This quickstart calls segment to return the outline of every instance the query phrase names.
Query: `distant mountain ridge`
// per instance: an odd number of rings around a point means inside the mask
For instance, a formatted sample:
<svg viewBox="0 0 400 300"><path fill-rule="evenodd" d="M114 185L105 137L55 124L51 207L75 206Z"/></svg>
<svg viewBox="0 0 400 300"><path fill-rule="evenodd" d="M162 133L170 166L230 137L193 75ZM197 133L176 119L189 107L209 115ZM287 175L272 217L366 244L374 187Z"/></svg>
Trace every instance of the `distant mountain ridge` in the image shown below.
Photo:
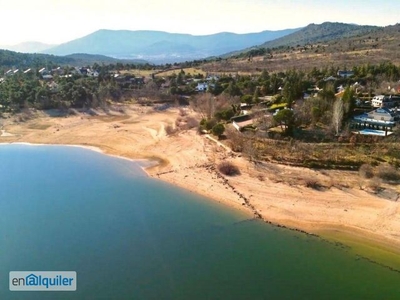
<svg viewBox="0 0 400 300"><path fill-rule="evenodd" d="M279 72L294 69L306 70L319 69L327 67L349 70L356 66L389 64L400 65L400 23L383 27L373 26L362 26L356 27L339 24L328 24L317 25L313 24L289 36L263 45L228 54L220 57L225 59L202 65L203 70L210 73L219 72L230 73L239 71L251 73L265 69L269 72ZM312 37L308 36L304 33L310 32L310 28L316 33ZM350 31L342 31L347 27ZM318 31L319 26L323 31Z"/></svg>
<svg viewBox="0 0 400 300"><path fill-rule="evenodd" d="M246 48L279 38L300 30L300 28L274 31L263 31L258 33L238 34L226 32L209 35L197 35L171 33L160 31L148 31L108 30L102 29L86 36L57 46L44 51L44 53L58 55L67 55L75 53L83 53L104 55L118 58L143 59L156 63L177 62L189 60L202 59L212 56L217 56L232 51Z"/></svg>
<svg viewBox="0 0 400 300"><path fill-rule="evenodd" d="M58 45L51 44L47 44L39 42L33 41L28 41L30 42L25 42L14 45L2 46L0 46L1 49L7 50L24 53L39 53L51 48L52 48Z"/></svg>

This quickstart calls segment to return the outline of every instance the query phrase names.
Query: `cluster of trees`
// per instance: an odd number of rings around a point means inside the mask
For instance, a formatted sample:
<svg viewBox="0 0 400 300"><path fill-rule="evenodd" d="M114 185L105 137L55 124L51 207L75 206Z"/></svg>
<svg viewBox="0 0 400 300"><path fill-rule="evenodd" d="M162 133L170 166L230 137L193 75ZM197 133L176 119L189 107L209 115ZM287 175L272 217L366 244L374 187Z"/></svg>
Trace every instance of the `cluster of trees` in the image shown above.
<svg viewBox="0 0 400 300"><path fill-rule="evenodd" d="M240 103L246 103L252 106L257 105L265 107L287 107L276 114L268 126L280 125L286 134L293 134L293 129L300 126L323 127L331 133L338 135L346 122L353 114L355 109L357 96L356 90L350 86L357 81L358 77L346 78L337 78L335 82L325 80L327 74L335 75L338 70L323 69L319 70L315 69L308 73L295 70L270 74L265 70L258 76L243 75L239 76L222 76L214 86L209 89L209 93L196 98L192 103L197 110L203 112L203 129L211 130L213 126L219 122L229 121L234 116L240 114ZM400 69L392 64L385 63L377 66L362 66L358 69L354 68L355 76L363 76L363 70L374 72L374 76L379 76L396 80L397 73ZM304 100L303 96L305 92L316 93L316 86L320 89L316 97L312 97ZM335 96L339 84L346 87L340 99ZM268 95L273 95L272 101L261 101L262 97ZM295 102L297 104L294 111L290 109ZM366 84L365 80L360 82Z"/></svg>
<svg viewBox="0 0 400 300"><path fill-rule="evenodd" d="M4 71L5 69L17 66L19 68L29 67L32 68L40 68L48 64L72 64L74 61L74 59L69 57L60 57L51 55L41 54L33 54L19 53L7 50L0 50L0 67L1 65L0 71Z"/></svg>
<svg viewBox="0 0 400 300"><path fill-rule="evenodd" d="M97 78L77 76L73 76L68 78L58 77L53 81L49 82L39 79L33 74L16 74L16 75L8 77L0 84L0 111L17 111L22 108L32 107L38 109L65 108L74 107L72 108L95 107L105 105L107 100L111 100L118 101L122 99L123 91L118 83L111 78Z"/></svg>

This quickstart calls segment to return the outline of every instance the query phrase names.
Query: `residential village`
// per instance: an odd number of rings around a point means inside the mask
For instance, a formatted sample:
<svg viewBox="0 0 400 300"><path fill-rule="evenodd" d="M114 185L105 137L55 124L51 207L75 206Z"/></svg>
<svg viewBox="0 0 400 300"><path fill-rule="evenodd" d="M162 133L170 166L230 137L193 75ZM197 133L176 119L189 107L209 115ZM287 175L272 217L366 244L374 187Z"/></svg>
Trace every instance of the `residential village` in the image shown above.
<svg viewBox="0 0 400 300"><path fill-rule="evenodd" d="M1 87L9 80L18 79L16 84L23 85L24 79L40 82L33 85L34 94L28 92L30 98L17 100L20 108L24 106L42 108L81 108L99 105L101 101L121 101L132 98L148 105L153 101L140 101L143 99L154 98L154 103L173 102L179 99L187 99L178 103L189 105L195 97L212 98L214 102L212 110L206 115L210 125L200 128L204 131L210 130L218 123L230 123L240 132L253 131L263 132L267 136L295 136L299 129L322 128L332 133L333 103L338 99L345 98L340 118L340 126L336 126L336 136L341 136L345 130L354 134L385 136L392 135L399 120L400 95L400 81L389 83L384 94L377 94L377 88L373 88L373 82L364 79L359 72L343 70L314 70L308 74L292 71L276 74L270 74L265 70L258 74L251 75L229 74L208 74L201 72L191 74L175 66L172 72L156 71L145 76L135 76L134 71L128 72L113 70L96 65L92 67L62 67L46 68L8 69L0 79ZM3 109L14 100L2 97L0 101ZM198 111L202 105L191 105ZM374 82L375 87L379 84Z"/></svg>

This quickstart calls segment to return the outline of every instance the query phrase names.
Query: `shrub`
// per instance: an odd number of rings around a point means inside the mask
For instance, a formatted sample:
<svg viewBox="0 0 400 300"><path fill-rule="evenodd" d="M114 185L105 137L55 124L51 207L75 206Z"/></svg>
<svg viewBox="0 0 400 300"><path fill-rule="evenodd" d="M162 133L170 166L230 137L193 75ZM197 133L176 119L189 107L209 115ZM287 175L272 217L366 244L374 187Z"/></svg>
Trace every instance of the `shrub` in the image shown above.
<svg viewBox="0 0 400 300"><path fill-rule="evenodd" d="M217 136L219 137L224 133L225 129L224 125L220 123L216 124L216 125L212 127L212 133Z"/></svg>
<svg viewBox="0 0 400 300"><path fill-rule="evenodd" d="M171 135L177 132L177 129L175 128L170 124L169 123L166 127L165 125L165 131L167 135Z"/></svg>
<svg viewBox="0 0 400 300"><path fill-rule="evenodd" d="M371 165L367 164L362 164L359 169L359 173L360 177L370 179L368 178L372 178L374 175L373 169Z"/></svg>
<svg viewBox="0 0 400 300"><path fill-rule="evenodd" d="M235 114L235 113L232 108L228 108L230 109L223 110L215 113L215 118L218 120L224 120L229 121Z"/></svg>
<svg viewBox="0 0 400 300"><path fill-rule="evenodd" d="M253 95L246 94L248 95L243 95L240 99L242 103L244 103L251 104L253 100Z"/></svg>
<svg viewBox="0 0 400 300"><path fill-rule="evenodd" d="M69 108L68 111L68 115L79 115L79 113L76 109L72 108Z"/></svg>
<svg viewBox="0 0 400 300"><path fill-rule="evenodd" d="M400 180L400 174L393 166L386 164L382 164L377 167L377 177L387 181L396 181Z"/></svg>
<svg viewBox="0 0 400 300"><path fill-rule="evenodd" d="M369 181L367 185L367 187L373 191L374 192L379 192L381 188L382 180L379 178L375 177Z"/></svg>
<svg viewBox="0 0 400 300"><path fill-rule="evenodd" d="M199 126L199 124L198 120L193 117L187 117L187 126L189 129L194 128Z"/></svg>
<svg viewBox="0 0 400 300"><path fill-rule="evenodd" d="M313 178L309 177L311 178L305 178L304 181L304 185L309 188L315 189L317 190L321 188L322 186L317 179Z"/></svg>
<svg viewBox="0 0 400 300"><path fill-rule="evenodd" d="M239 168L231 162L223 161L225 162L221 162L218 166L218 170L223 174L229 176L234 176L239 175L241 174Z"/></svg>

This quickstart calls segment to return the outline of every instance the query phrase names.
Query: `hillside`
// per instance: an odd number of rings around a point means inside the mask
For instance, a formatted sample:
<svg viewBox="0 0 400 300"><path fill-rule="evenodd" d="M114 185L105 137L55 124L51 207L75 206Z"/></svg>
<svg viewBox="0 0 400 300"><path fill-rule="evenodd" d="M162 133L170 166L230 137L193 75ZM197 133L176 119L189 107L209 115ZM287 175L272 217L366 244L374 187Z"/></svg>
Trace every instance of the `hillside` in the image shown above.
<svg viewBox="0 0 400 300"><path fill-rule="evenodd" d="M286 29L288 30L270 31L265 31L258 33L241 34L227 33L220 33L216 34L199 36L186 34L177 34L158 31L139 31L117 30L100 30L81 38L68 42L44 51L49 54L60 55L66 55L74 53L80 53L97 54L126 59L144 59L156 63L177 62L190 60L201 59L211 56L221 55L228 52L249 47L269 41L292 33L300 29Z"/></svg>
<svg viewBox="0 0 400 300"><path fill-rule="evenodd" d="M380 28L376 26L366 26L350 24L326 22L321 24L310 24L304 28L296 32L272 41L267 42L260 45L260 47L267 48L275 48L285 46L293 46L310 44L329 41L342 39L366 34L367 33L374 32Z"/></svg>
<svg viewBox="0 0 400 300"><path fill-rule="evenodd" d="M272 46L274 42L277 45L281 45L274 48L267 48L259 47L248 50L235 55L229 55L217 62L208 63L203 66L204 70L210 72L259 72L262 68L271 71L283 71L293 68L307 70L326 67L351 68L356 65L367 64L376 64L384 62L391 62L396 64L400 64L400 54L398 50L400 46L400 24L384 27L378 27L349 25L348 28L354 28L348 32L337 30L331 30L329 34L325 27L330 25L325 23L320 25L311 25L290 36L263 45ZM310 32L314 32L313 36L305 38L304 32ZM339 24L335 23L332 28L344 28L343 24ZM289 44L283 44L284 39ZM300 37L304 37L301 44ZM319 35L317 28L321 29Z"/></svg>
<svg viewBox="0 0 400 300"><path fill-rule="evenodd" d="M147 61L139 60L120 60L104 56L84 54L75 54L67 56L58 56L43 54L34 54L20 53L7 50L0 50L0 67L5 68L20 68L37 67L41 67L48 64L65 65L78 66L97 63L101 64L102 63L139 63L143 64Z"/></svg>
<svg viewBox="0 0 400 300"><path fill-rule="evenodd" d="M257 53L262 49L274 49L278 48L302 46L309 44L321 43L334 40L338 40L350 37L363 35L369 33L379 30L380 27L372 26L366 26L350 24L326 22L321 24L311 24L295 32L274 40L268 41L260 45L252 47L239 51L232 52L221 56L225 58L233 56L248 56L248 53L253 56L253 53Z"/></svg>

